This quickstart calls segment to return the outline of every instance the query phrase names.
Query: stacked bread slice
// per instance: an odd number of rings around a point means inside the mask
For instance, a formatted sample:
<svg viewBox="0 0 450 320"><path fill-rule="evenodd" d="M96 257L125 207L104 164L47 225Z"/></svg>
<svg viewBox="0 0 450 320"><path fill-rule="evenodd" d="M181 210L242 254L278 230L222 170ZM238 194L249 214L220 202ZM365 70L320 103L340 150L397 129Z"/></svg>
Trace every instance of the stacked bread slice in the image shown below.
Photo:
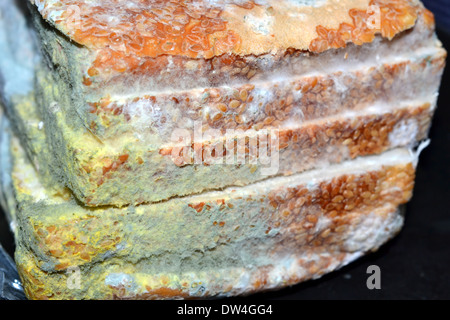
<svg viewBox="0 0 450 320"><path fill-rule="evenodd" d="M427 139L446 55L435 35L433 17L418 1L409 0L243 1L119 1L30 1L29 10L34 30L27 30L25 18L11 0L0 8L16 18L13 26L2 14L4 27L18 29L27 42L0 41L2 52L9 53L9 64L24 69L19 91L15 72L2 65L3 101L8 118L2 119L1 160L5 207L16 230L17 247L16 260L28 298L79 299L130 298L180 298L230 296L283 287L323 275L382 245L399 231L404 221L398 207L411 199L419 144ZM30 52L34 65L22 64L16 52Z"/></svg>

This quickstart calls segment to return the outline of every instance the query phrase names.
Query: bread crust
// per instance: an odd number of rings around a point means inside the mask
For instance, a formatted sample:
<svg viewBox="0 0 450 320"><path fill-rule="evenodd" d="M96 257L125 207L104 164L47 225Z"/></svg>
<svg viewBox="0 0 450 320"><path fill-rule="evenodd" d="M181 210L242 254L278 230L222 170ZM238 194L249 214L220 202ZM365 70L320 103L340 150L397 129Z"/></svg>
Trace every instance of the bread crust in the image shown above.
<svg viewBox="0 0 450 320"><path fill-rule="evenodd" d="M117 4L117 0L102 1L100 6L95 1L73 0L29 0L35 3L43 18L64 34L68 39L88 49L92 53L91 64L85 71L83 83L86 87L118 75L130 73L139 74L152 72L156 75L170 66L180 70L188 69L191 62L195 62L200 70L207 68L209 64L215 64L216 70L232 66L223 76L232 78L238 76L251 79L262 70L252 64L252 60L262 57L270 65L276 64L292 51L310 54L318 54L333 49L345 48L349 44L359 45L371 43L378 37L390 40L405 31L414 27L419 17L423 17L425 27L434 31L434 16L416 0L324 0L301 3L289 0L265 0L255 1L224 0L211 2L207 0L183 0L168 2L159 0L145 1L128 1L126 6ZM241 68L232 67L237 63L243 64Z"/></svg>
<svg viewBox="0 0 450 320"><path fill-rule="evenodd" d="M404 220L398 209L412 197L418 154L411 149L428 135L445 54L434 34L433 16L417 0L130 0L30 0L35 6L34 19L54 82L48 84L36 74L35 93L16 97L9 102L11 116L21 141L3 131L0 143L1 176L6 178L11 210L11 219L18 226L16 260L28 299L158 299L227 297L275 289L320 277L379 247L400 231ZM156 142L149 145L135 137L130 114L120 108L121 98L148 105L153 96L173 120L179 111L183 123L203 118L210 128L224 130L229 125L243 129L273 129L278 132L279 172L262 177L258 155L255 163L214 166L203 158L225 134L185 146L168 143L167 132L152 132L161 128L150 124L147 134ZM260 110L248 107L260 86L272 87L262 95L274 95ZM237 152L250 159L250 140L237 146ZM78 289L69 285L71 271L78 271L81 278ZM160 123L170 129L180 122L164 120ZM205 90L203 100L195 100L197 90ZM378 56L389 52L389 59L381 61ZM293 118L295 108L304 118ZM329 69L335 62L342 63L337 69ZM344 72L352 79L345 85ZM106 101L105 94L118 94ZM194 163L198 151L201 164ZM316 69L326 62L321 74Z"/></svg>
<svg viewBox="0 0 450 320"><path fill-rule="evenodd" d="M43 17L74 41L91 49L96 50L108 47L124 46L123 50L149 57L155 57L166 54L184 56L192 58L209 58L225 54L250 55L283 52L290 48L315 52L321 52L330 48L345 47L346 43L362 44L373 41L373 35L379 34L388 39L414 26L418 16L424 9L420 2L413 0L331 0L311 1L269 0L251 1L225 0L217 1L199 0L195 1L181 0L168 2L159 0L143 1L127 1L127 5L120 5L117 0L102 1L101 6L96 1L74 0L29 0L36 4ZM371 10L380 9L380 24L370 26ZM323 33L335 30L342 39L333 39ZM326 46L316 44L318 39L328 41Z"/></svg>

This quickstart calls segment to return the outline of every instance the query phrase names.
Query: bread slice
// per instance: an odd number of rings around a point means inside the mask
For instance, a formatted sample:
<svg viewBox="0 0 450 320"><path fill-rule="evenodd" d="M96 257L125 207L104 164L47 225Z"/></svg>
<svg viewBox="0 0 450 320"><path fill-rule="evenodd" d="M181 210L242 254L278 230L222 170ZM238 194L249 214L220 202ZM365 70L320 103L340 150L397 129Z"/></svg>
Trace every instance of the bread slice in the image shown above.
<svg viewBox="0 0 450 320"><path fill-rule="evenodd" d="M396 149L379 156L370 156L288 177L275 178L248 186L186 197L176 198L158 203L123 208L103 207L94 209L85 207L74 200L67 200L43 188L34 168L28 161L17 139L11 138L12 167L11 178L18 211L16 220L21 229L17 239L16 262L28 297L33 299L198 298L232 296L282 287L321 276L350 262L371 250L375 250L399 231L404 221L397 207L410 199L413 190L416 155L405 149ZM78 282L73 279L74 274L80 277Z"/></svg>
<svg viewBox="0 0 450 320"><path fill-rule="evenodd" d="M38 85L49 91L48 87L57 87L50 102L45 100L44 111L53 111L55 103L63 118L74 131L87 130L104 144L116 144L118 140L132 141L137 144L155 147L173 142L172 133L178 129L191 131L200 126L202 131L215 130L223 134L228 130L254 130L288 128L307 122L352 112L361 112L375 104L398 104L405 100L432 100L439 85L446 56L446 52L438 44L396 56L389 55L376 61L368 60L364 63L357 63L346 69L326 70L319 64L314 72L300 76L282 76L262 81L249 82L241 85L210 86L185 90L154 91L143 95L130 91L129 95L117 95L114 91L98 100L91 101L70 99L74 88L53 70L43 67L38 80Z"/></svg>
<svg viewBox="0 0 450 320"><path fill-rule="evenodd" d="M358 111L378 102L395 103L413 98L420 99L435 93L439 84L445 58L445 51L430 30L424 35L421 20L410 30L389 41L361 46L352 46L316 55L303 55L294 63L287 57L280 58L288 69L298 68L302 70L293 74L287 71L277 72L262 79L252 79L236 83L228 82L217 84L210 82L194 85L194 79L183 79L179 74L185 71L181 66L173 71L177 73L176 78L165 72L158 76L148 72L142 76L149 77L147 83L156 82L147 90L133 84L140 77L134 73L123 72L125 77L131 78L117 86L127 86L122 89L101 82L101 87L94 90L96 97L92 97L82 90L77 89L77 82L62 72L74 73L86 63L87 57L74 53L72 58L64 57L72 55L66 46L75 50L86 50L67 40L48 25L36 11L32 9L44 55L48 58L52 80L58 87L58 96L65 96L60 99L55 99L70 126L86 128L103 142L115 143L119 137L125 136L137 139L138 143L156 145L171 142L171 133L176 129L193 130L194 123L202 122L202 130L217 129L223 132L227 129L254 129L286 127L297 123L335 115L349 111ZM177 83L181 81L191 87L179 89ZM157 88L162 81L171 81L165 88ZM267 72L273 72L275 66L271 65ZM210 70L209 74L216 74L215 70ZM363 51L352 54L352 50Z"/></svg>
<svg viewBox="0 0 450 320"><path fill-rule="evenodd" d="M380 153L392 148L411 146L426 138L435 103L446 54L434 33L432 15L417 1L362 1L341 1L337 7L332 0L299 4L290 1L237 2L229 1L213 1L219 11L201 12L209 2L167 4L162 11L178 13L163 15L158 1L144 6L133 2L133 10L113 9L113 2L106 2L100 9L85 1L40 1L32 13L47 63L38 74L36 88L37 113L46 135L45 141L54 159L39 159L40 153L31 150L43 172L52 172L51 187L55 180L70 188L81 202L91 206L147 203L234 186L242 186L276 176L294 174L361 156ZM216 39L211 51L194 52L183 50L183 42L194 38L191 32L220 22L226 30L211 32L209 39ZM154 43L162 31L178 26L182 11L188 16L189 24L179 36L164 34L180 45L177 50L162 54L163 42ZM251 154L251 139L257 139L268 131L274 139L272 157L266 161ZM157 23L155 38L148 32L143 50L135 51L134 34L153 28L129 17L145 15L146 23ZM355 37L363 22L371 21L373 6L378 6L382 18L380 28L365 28L363 38ZM331 34L334 27L339 29L338 35L343 38L352 29L350 38L324 46L320 38L325 28ZM225 50L219 39L226 34L240 38L240 43ZM112 27L99 22L106 13L115 17L117 24ZM255 27L257 23L269 27L274 36L262 34ZM394 23L385 17L393 9L400 20ZM116 37L126 41L119 46L108 41ZM82 13L75 24L70 23L80 9ZM214 132L213 136L196 135L195 131L203 133ZM234 71L234 63L242 66L239 74ZM300 16L311 24L299 29L303 23ZM189 138L180 142L179 131ZM334 13L328 16L323 14L328 7ZM229 161L237 155L243 160ZM241 130L227 135L227 130Z"/></svg>
<svg viewBox="0 0 450 320"><path fill-rule="evenodd" d="M180 143L163 144L157 147L135 143L134 139L118 138L114 144L102 143L88 130L75 131L64 121L61 109L41 108L42 120L31 118L35 113L39 116L40 112L30 111L35 103L30 96L29 103L16 105L15 122L23 124L21 134L31 149L34 162L46 179L46 186L55 187L55 180L70 188L80 201L90 206L108 205L123 206L129 204L156 202L174 197L200 193L232 186L242 186L276 176L294 174L367 155L376 154L398 147L411 147L426 138L435 106L435 97L422 101L406 101L397 105L373 105L365 110L298 124L290 127L267 131L269 137L262 135L262 131L249 131L229 136L219 134L216 138L198 140L188 144ZM47 84L43 89L37 88L38 106L49 105L58 94L57 88ZM39 84L45 83L45 79L40 77ZM27 138L27 131L33 135ZM44 126L40 131L39 124ZM45 149L49 151L38 152Z"/></svg>
<svg viewBox="0 0 450 320"><path fill-rule="evenodd" d="M243 83L253 80L270 78L284 74L289 77L295 74L302 74L317 70L317 65L321 65L327 71L343 64L345 69L356 61L361 62L389 54L407 53L412 49L434 45L434 17L418 0L328 0L299 2L288 0L240 1L219 0L179 1L168 4L163 1L128 1L129 5L120 7L115 0L103 1L100 7L93 1L77 0L30 0L35 6L35 17L46 21L49 25L40 28L41 39L52 63L56 66L62 78L73 85L75 95L85 95L90 99L100 98L109 94L143 94L154 91L198 88ZM400 35L413 28L406 38ZM343 59L346 53L351 57L347 61ZM340 47L346 50L336 52Z"/></svg>

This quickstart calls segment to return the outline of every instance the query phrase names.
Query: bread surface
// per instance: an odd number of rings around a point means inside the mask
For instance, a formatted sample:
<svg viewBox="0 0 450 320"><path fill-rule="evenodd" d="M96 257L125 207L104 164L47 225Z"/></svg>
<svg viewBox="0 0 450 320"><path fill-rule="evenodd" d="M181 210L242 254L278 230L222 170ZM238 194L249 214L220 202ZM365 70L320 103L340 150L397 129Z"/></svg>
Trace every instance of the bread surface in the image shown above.
<svg viewBox="0 0 450 320"><path fill-rule="evenodd" d="M325 275L380 247L399 232L405 220L399 208L411 199L419 153L425 144L434 112L446 54L435 34L433 15L416 0L280 0L81 1L31 0L29 6L33 29L13 0L0 2L0 101L7 117L0 120L0 199L16 238L15 258L28 299L161 299L229 297L280 288ZM269 164L262 148L271 145ZM237 156L227 163L227 153ZM187 140L178 139L181 131Z"/></svg>

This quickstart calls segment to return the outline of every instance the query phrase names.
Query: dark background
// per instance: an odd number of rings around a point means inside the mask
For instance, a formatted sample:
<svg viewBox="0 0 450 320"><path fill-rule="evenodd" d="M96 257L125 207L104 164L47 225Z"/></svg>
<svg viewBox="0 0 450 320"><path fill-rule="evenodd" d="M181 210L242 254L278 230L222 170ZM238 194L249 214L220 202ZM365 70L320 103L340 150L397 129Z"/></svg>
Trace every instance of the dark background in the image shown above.
<svg viewBox="0 0 450 320"><path fill-rule="evenodd" d="M336 272L329 274L318 280L311 281L278 291L254 295L250 298L266 299L450 299L450 154L450 62L447 57L448 67L444 74L438 105L430 135L432 144L422 152L417 172L416 184L413 198L406 208L406 223L401 233L377 252L369 255ZM450 53L450 0L423 1L427 7L435 13L438 27L438 36ZM13 238L9 230L3 214L0 212L0 243L12 256L14 249ZM368 290L365 283L370 275L365 272L370 265L378 265L381 270L381 290Z"/></svg>

